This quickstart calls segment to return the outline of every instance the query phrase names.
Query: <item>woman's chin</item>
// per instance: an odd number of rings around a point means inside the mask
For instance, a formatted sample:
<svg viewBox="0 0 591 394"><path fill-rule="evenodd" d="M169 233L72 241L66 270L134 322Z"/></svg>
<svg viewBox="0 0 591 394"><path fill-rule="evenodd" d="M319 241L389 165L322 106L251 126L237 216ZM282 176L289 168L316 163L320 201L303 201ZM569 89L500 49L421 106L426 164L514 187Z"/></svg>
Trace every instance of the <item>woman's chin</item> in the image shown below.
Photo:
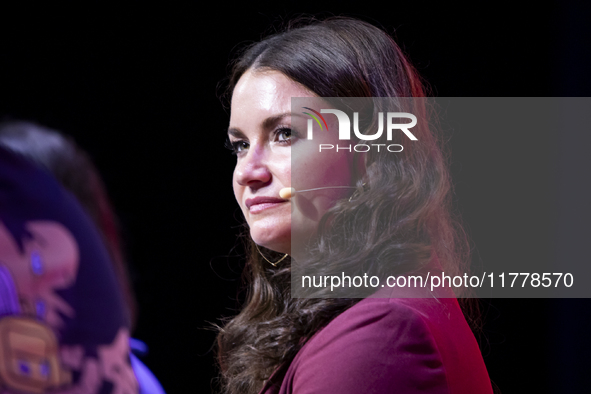
<svg viewBox="0 0 591 394"><path fill-rule="evenodd" d="M267 231L258 231L255 229L251 229L251 237L256 244L270 250L280 253L284 253L291 254L291 235L289 231L283 234L274 234Z"/></svg>

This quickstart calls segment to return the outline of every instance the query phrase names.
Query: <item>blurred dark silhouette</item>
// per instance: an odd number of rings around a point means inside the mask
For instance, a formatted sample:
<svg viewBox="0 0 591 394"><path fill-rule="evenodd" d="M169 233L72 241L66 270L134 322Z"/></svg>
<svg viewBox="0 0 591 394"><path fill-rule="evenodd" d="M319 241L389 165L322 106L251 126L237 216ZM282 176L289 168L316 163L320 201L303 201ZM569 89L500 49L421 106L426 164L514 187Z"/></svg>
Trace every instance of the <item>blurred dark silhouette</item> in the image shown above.
<svg viewBox="0 0 591 394"><path fill-rule="evenodd" d="M9 121L0 123L0 145L20 154L48 170L65 188L75 196L90 216L98 229L109 252L127 307L128 320L132 333L137 319L137 305L130 282L127 268L122 248L118 223L99 173L87 153L80 148L73 140L57 131L26 121Z"/></svg>

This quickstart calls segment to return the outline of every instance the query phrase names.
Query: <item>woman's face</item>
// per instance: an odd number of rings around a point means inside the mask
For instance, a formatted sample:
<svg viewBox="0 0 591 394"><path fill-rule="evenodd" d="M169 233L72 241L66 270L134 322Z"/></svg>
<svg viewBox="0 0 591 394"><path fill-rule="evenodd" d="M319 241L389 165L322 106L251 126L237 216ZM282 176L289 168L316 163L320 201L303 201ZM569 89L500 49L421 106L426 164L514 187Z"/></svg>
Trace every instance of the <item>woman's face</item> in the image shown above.
<svg viewBox="0 0 591 394"><path fill-rule="evenodd" d="M292 243L304 242L315 233L319 220L335 200L348 196L352 190L344 189L329 189L297 194L290 201L279 196L280 189L293 187L299 190L329 186L349 186L353 184L353 155L348 152L317 152L320 143L338 145L338 134L314 131L314 141L306 139L307 116L300 111L292 112L291 97L308 97L310 105L319 108L328 108L321 98L279 72L269 71L249 70L241 77L233 91L229 132L229 139L237 159L233 177L233 187L236 198L249 225L251 236L257 244L278 252L293 254L299 246ZM329 130L338 130L336 116L325 116Z"/></svg>

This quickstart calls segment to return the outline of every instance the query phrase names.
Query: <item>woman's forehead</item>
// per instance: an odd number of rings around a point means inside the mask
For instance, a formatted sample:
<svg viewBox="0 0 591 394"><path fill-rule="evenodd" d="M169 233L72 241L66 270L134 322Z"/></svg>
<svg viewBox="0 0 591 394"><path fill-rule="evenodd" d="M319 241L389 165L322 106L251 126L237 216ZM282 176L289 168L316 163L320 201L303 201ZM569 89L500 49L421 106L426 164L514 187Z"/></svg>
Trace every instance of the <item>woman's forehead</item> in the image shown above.
<svg viewBox="0 0 591 394"><path fill-rule="evenodd" d="M284 118L292 112L292 97L305 97L310 99L305 101L316 106L327 105L321 98L300 84L278 71L272 70L249 70L240 78L233 92L230 122L230 128L239 128L246 123L259 126L268 123L268 119ZM301 111L296 109L294 113L298 115Z"/></svg>
<svg viewBox="0 0 591 394"><path fill-rule="evenodd" d="M239 80L234 90L232 98L232 110L240 109L236 107L246 106L258 109L262 111L285 111L291 107L291 97L314 97L316 95L298 83L292 80L283 74L275 70L253 71L249 70Z"/></svg>

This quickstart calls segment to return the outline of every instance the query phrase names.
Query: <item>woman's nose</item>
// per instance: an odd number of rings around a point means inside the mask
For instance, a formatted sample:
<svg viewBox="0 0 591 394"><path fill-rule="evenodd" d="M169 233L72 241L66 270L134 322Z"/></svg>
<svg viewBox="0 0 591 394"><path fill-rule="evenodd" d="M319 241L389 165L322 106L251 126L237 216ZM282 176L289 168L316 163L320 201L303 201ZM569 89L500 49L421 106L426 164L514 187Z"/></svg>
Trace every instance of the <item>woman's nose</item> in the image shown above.
<svg viewBox="0 0 591 394"><path fill-rule="evenodd" d="M235 170L236 180L240 185L258 188L263 186L269 183L271 179L271 173L267 164L265 149L251 148L246 155L238 160Z"/></svg>

